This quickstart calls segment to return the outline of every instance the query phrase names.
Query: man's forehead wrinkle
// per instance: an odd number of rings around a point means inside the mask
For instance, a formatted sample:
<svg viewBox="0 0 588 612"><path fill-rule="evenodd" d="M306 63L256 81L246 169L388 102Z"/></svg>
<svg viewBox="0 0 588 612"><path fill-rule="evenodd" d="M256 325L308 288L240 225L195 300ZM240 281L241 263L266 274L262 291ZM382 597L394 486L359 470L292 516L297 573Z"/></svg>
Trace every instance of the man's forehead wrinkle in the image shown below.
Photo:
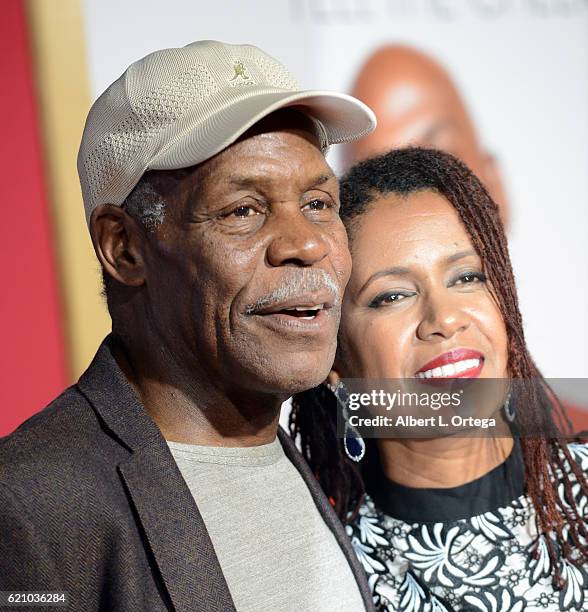
<svg viewBox="0 0 588 612"><path fill-rule="evenodd" d="M257 185L264 184L270 181L272 177L253 172L248 175L235 173L231 173L226 179L226 183L239 187L248 188L255 188Z"/></svg>
<svg viewBox="0 0 588 612"><path fill-rule="evenodd" d="M332 173L325 173L320 175L315 182L317 186L325 183L332 179L336 179L335 175L331 172Z"/></svg>
<svg viewBox="0 0 588 612"><path fill-rule="evenodd" d="M231 173L224 182L239 187L246 189L254 189L258 187L270 187L277 182L282 180L282 177L277 177L271 172L267 174L255 174L247 175L235 173ZM332 171L328 173L324 172L311 178L312 179L303 182L302 176L297 180L294 176L293 181L302 184L307 190L314 187L318 187L330 181L337 181L336 177Z"/></svg>
<svg viewBox="0 0 588 612"><path fill-rule="evenodd" d="M288 168L284 166L279 155L264 155L262 150L253 150L253 158L249 159L251 143L246 141L234 143L212 158L195 167L186 169L182 181L175 194L182 216L191 214L203 201L202 195L206 193L221 193L228 189L261 190L269 192L277 188L284 189L284 180L291 180L290 185L296 189L307 190L331 181L338 183L337 177L320 152L322 163L314 163L314 169L310 166L305 170L299 170L304 167L301 163ZM263 139L266 133L255 138ZM280 142L278 146L284 146L288 144ZM311 160L313 155L307 153ZM275 135L270 133L269 138Z"/></svg>

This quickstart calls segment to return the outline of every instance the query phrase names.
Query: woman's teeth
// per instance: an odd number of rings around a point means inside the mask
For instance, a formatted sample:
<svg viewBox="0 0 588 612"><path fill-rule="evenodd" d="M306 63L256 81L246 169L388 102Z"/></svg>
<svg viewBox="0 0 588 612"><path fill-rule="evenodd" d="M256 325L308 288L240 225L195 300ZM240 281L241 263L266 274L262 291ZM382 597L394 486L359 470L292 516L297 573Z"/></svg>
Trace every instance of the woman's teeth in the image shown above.
<svg viewBox="0 0 588 612"><path fill-rule="evenodd" d="M422 372L418 372L416 375L417 378L436 378L451 377L466 371L477 368L480 364L480 359L473 358L475 359L468 359L448 364L429 370Z"/></svg>

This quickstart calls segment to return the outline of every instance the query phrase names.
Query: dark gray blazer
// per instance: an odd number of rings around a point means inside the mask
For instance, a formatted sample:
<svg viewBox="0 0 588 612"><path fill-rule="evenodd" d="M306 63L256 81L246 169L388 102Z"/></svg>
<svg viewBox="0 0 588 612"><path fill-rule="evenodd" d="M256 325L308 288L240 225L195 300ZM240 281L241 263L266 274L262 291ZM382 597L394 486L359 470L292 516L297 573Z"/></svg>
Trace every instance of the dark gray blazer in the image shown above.
<svg viewBox="0 0 588 612"><path fill-rule="evenodd" d="M110 337L104 341L89 368L77 382L42 411L25 422L14 433L0 440L0 590L63 590L69 593L71 610L130 610L225 611L236 609L202 518L160 431L137 398L112 355ZM319 510L349 562L368 610L374 609L364 572L340 523L305 462L286 433L281 430L277 433L287 456L305 480Z"/></svg>

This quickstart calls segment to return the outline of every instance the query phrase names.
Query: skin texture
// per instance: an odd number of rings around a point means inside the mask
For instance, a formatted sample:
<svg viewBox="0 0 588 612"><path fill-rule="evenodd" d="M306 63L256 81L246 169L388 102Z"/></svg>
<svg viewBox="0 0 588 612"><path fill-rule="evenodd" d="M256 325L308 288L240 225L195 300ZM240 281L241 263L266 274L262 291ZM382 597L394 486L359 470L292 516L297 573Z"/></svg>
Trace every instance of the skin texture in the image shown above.
<svg viewBox="0 0 588 612"><path fill-rule="evenodd" d="M340 300L351 270L346 234L338 213L338 184L306 122L280 112L257 124L250 132L215 157L179 177L166 200L166 220L150 232L118 206L100 206L92 216L91 231L96 251L105 270L117 281L117 303L110 304L114 331L123 341L117 359L166 439L195 444L238 446L265 444L275 439L281 402L293 393L320 383L326 376L333 361L340 310ZM250 313L252 304L258 304L278 289L307 297L296 302L305 305L333 300L319 329L302 329L294 323L277 323L270 317Z"/></svg>
<svg viewBox="0 0 588 612"><path fill-rule="evenodd" d="M351 230L353 272L344 298L340 334L340 349L335 367L330 376L332 384L338 376L374 378L412 378L422 366L448 350L459 348L473 349L483 354L484 362L480 377L501 378L507 376L507 335L500 311L483 276L481 263L455 210L441 195L430 191L422 191L403 198L393 194L376 200ZM385 475L394 481L412 487L452 487L468 482L486 473L504 460L512 448L512 439L461 438L377 440ZM383 270L391 273L373 278Z"/></svg>
<svg viewBox="0 0 588 612"><path fill-rule="evenodd" d="M351 93L365 102L375 111L378 121L377 129L366 137L345 147L346 164L351 165L367 157L409 144L444 150L463 160L484 183L499 207L503 223L508 227L509 209L498 167L494 158L482 148L472 120L458 91L448 74L439 64L425 54L407 47L394 45L380 48L369 58L360 70Z"/></svg>

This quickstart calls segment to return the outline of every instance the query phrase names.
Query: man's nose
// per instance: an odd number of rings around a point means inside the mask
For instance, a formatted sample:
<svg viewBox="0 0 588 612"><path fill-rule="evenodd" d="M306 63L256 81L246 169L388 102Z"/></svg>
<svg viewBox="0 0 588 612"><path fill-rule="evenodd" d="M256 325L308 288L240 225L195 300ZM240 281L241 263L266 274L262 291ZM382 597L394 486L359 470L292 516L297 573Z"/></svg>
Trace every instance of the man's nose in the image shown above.
<svg viewBox="0 0 588 612"><path fill-rule="evenodd" d="M272 239L267 250L268 263L273 266L293 265L302 266L309 266L319 262L328 255L330 248L325 235L326 230L308 219L298 207L296 211L281 212L273 219L272 230Z"/></svg>
<svg viewBox="0 0 588 612"><path fill-rule="evenodd" d="M438 291L440 292L431 293L426 296L421 320L417 328L417 334L418 338L425 341L446 340L451 338L455 335L466 330L469 326L469 316L457 298L446 291Z"/></svg>

